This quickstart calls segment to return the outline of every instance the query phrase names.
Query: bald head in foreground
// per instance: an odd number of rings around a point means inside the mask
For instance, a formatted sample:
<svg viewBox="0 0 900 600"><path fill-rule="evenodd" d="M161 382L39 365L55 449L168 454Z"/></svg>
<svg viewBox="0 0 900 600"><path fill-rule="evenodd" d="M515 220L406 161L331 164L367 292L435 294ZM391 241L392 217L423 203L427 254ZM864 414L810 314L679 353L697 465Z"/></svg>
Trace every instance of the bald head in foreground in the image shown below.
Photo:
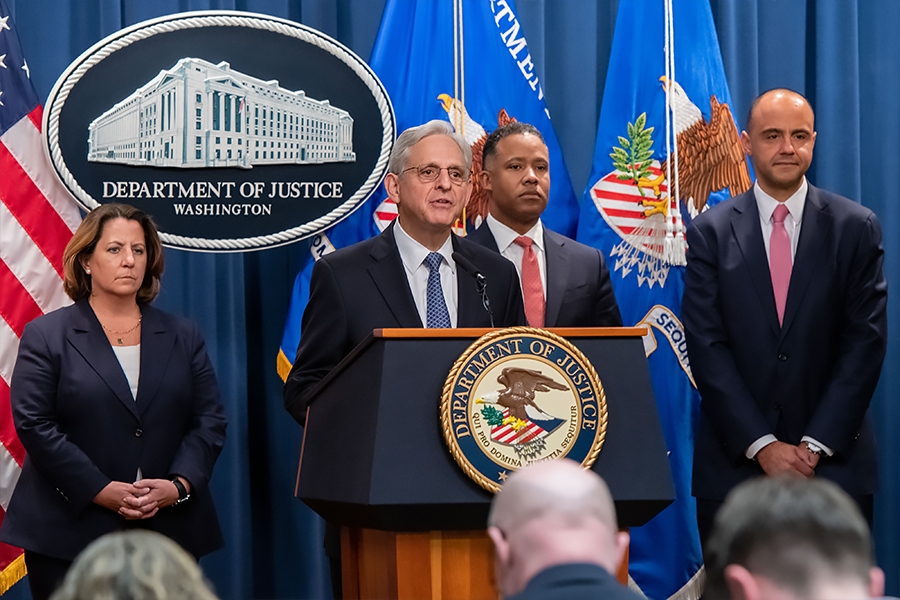
<svg viewBox="0 0 900 600"><path fill-rule="evenodd" d="M883 592L885 576L882 570L874 565L873 546L869 528L854 500L833 483L823 479L788 478L782 477L753 479L736 487L729 495L716 517L713 532L707 544L704 558L707 572L707 583L704 597L708 600L830 600L880 597Z"/></svg>
<svg viewBox="0 0 900 600"><path fill-rule="evenodd" d="M490 511L488 533L494 543L498 586L502 597L508 600L603 598L615 600L632 600L642 598L618 583L613 576L621 562L629 541L629 534L618 531L615 508L608 488L600 477L571 460L564 459L533 464L514 473L495 497Z"/></svg>

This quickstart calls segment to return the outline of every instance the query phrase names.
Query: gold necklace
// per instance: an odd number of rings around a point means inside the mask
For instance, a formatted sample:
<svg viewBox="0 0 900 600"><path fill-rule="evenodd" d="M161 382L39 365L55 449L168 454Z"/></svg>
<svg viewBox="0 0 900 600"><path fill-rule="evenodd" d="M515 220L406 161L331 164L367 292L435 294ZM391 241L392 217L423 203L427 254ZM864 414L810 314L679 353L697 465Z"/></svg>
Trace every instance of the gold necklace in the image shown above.
<svg viewBox="0 0 900 600"><path fill-rule="evenodd" d="M131 333L137 329L141 325L142 319L142 314L136 323L133 327L126 331L122 332L112 330L108 328L101 322L101 327L107 332L116 336L124 336ZM116 340L117 344L124 347L124 342L122 337L117 337Z"/></svg>

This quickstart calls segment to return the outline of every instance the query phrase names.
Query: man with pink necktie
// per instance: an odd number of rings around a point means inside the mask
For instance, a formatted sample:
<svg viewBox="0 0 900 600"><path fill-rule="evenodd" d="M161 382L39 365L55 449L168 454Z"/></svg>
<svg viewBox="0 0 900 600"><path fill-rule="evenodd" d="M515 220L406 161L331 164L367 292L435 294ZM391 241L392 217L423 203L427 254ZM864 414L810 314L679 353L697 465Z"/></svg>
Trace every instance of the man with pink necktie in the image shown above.
<svg viewBox="0 0 900 600"><path fill-rule="evenodd" d="M540 217L547 205L550 183L549 152L541 134L533 125L520 122L512 122L495 130L485 142L482 158L481 184L489 199L489 214L480 227L466 238L499 253L515 264L519 274L528 325L535 327L584 327L621 326L622 322L604 258L599 251L579 243L544 227Z"/></svg>
<svg viewBox="0 0 900 600"><path fill-rule="evenodd" d="M875 440L867 410L881 371L887 339L887 285L882 272L883 254L881 227L875 215L860 204L809 185L804 175L812 160L815 137L813 110L805 98L788 89L773 89L754 100L741 141L758 177L754 188L697 216L687 234L688 249L682 310L693 376L701 396L701 416L696 430L693 478L701 540L704 544L715 513L732 487L751 476L788 474L800 477L823 477L836 482L856 500L870 525L878 479Z"/></svg>

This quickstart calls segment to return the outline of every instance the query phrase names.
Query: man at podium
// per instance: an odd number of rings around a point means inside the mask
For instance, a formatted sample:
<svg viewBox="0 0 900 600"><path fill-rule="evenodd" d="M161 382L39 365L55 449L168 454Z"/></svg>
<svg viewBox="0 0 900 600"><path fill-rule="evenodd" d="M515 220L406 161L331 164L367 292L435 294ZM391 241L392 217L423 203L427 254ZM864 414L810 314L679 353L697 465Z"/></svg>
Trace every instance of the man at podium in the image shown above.
<svg viewBox="0 0 900 600"><path fill-rule="evenodd" d="M329 254L318 261L312 271L309 300L302 319L302 332L295 361L284 388L285 409L303 426L311 390L357 345L376 328L503 327L525 324L522 296L515 266L496 253L452 234L451 228L460 216L470 194L471 148L446 122L435 120L403 132L395 143L384 188L398 207L398 217L381 235Z"/></svg>

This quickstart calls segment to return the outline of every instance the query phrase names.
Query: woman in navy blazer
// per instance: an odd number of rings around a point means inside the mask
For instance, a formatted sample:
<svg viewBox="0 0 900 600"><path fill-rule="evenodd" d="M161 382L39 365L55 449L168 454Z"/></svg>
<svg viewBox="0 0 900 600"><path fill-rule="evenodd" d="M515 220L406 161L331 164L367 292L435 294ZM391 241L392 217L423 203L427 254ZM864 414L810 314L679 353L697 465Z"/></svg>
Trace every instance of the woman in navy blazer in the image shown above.
<svg viewBox="0 0 900 600"><path fill-rule="evenodd" d="M76 555L92 541L107 532L137 527L154 530L170 537L196 557L221 548L223 541L208 484L216 460L224 444L226 423L216 379L197 326L149 306L158 293L163 266L162 248L154 224L147 215L128 205L110 204L89 212L64 251L64 289L75 303L34 320L23 331L10 389L13 420L27 456L0 531L0 540L23 548L34 600L48 597L61 581Z"/></svg>

